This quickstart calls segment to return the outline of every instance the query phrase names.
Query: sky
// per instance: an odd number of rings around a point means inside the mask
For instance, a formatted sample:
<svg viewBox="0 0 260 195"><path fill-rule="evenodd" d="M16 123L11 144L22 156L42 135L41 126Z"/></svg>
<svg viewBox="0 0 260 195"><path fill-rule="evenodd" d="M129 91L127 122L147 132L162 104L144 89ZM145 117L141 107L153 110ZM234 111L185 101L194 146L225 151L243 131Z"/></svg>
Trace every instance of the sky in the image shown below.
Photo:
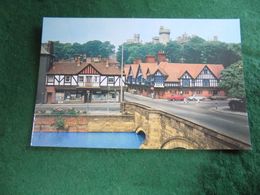
<svg viewBox="0 0 260 195"><path fill-rule="evenodd" d="M197 35L207 40L212 40L213 36L217 36L220 41L230 43L241 43L240 30L240 23L239 19L133 19L129 18L125 19L121 18L58 18L46 17L43 19L42 42L43 43L50 41L59 41L63 43L84 43L92 40L109 41L117 47L128 40L133 38L134 34L140 34L140 39L143 43L150 42L154 36L159 36L159 32L160 26L170 30L170 39L173 40L185 33L189 35Z"/></svg>

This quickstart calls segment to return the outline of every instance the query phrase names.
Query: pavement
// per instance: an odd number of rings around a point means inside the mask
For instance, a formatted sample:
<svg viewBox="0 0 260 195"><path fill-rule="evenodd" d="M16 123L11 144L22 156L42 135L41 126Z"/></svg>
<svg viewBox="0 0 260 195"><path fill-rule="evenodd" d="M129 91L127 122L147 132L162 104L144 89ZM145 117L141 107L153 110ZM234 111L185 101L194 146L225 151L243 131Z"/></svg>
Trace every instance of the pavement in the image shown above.
<svg viewBox="0 0 260 195"><path fill-rule="evenodd" d="M230 110L229 106L221 106L219 107L215 108L217 107L212 107L211 110L216 112L220 112L232 114L236 115L245 116L247 117L249 115L245 112L233 111Z"/></svg>
<svg viewBox="0 0 260 195"><path fill-rule="evenodd" d="M40 111L38 110L45 111L51 113L52 109L55 109L60 108L65 110L68 109L74 109L81 112L81 113L91 115L120 115L121 113L120 107L120 103L111 102L109 103L94 103L74 104L36 104L35 111L35 112Z"/></svg>

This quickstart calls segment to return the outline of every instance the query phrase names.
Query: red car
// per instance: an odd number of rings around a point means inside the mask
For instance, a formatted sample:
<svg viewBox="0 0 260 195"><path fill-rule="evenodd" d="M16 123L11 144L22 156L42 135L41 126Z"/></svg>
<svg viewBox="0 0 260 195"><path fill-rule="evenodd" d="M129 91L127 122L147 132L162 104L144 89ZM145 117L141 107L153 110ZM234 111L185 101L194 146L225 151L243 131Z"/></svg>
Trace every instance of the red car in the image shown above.
<svg viewBox="0 0 260 195"><path fill-rule="evenodd" d="M168 100L173 101L184 101L185 97L181 95L171 95L168 99Z"/></svg>

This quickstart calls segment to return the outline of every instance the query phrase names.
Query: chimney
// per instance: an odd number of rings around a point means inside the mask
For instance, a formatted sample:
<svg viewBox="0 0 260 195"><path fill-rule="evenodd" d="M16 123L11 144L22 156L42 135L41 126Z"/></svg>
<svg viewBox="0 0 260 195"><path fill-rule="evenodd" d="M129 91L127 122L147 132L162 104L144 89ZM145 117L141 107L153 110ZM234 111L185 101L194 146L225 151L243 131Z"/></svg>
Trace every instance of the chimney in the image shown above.
<svg viewBox="0 0 260 195"><path fill-rule="evenodd" d="M164 52L158 52L158 63L162 62L166 62L167 60L166 61L166 56Z"/></svg>
<svg viewBox="0 0 260 195"><path fill-rule="evenodd" d="M53 41L48 41L47 46L47 50L52 56L54 53L54 48Z"/></svg>
<svg viewBox="0 0 260 195"><path fill-rule="evenodd" d="M107 58L106 63L106 67L108 68L109 67L109 63Z"/></svg>
<svg viewBox="0 0 260 195"><path fill-rule="evenodd" d="M136 58L133 62L133 64L138 64L142 63L142 60L140 58Z"/></svg>
<svg viewBox="0 0 260 195"><path fill-rule="evenodd" d="M148 63L156 63L156 61L155 57L151 55L147 55L146 58L145 62Z"/></svg>
<svg viewBox="0 0 260 195"><path fill-rule="evenodd" d="M78 67L79 66L81 65L80 57L78 57L76 61Z"/></svg>

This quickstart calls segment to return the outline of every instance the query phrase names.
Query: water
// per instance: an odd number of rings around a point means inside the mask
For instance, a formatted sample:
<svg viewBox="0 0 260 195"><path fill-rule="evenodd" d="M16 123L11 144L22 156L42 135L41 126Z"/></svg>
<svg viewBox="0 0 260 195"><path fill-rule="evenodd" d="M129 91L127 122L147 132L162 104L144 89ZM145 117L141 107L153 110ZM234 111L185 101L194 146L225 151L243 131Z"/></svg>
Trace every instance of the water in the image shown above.
<svg viewBox="0 0 260 195"><path fill-rule="evenodd" d="M93 132L76 132L78 133L70 132L33 132L32 134L31 145L34 146L62 147L69 147L92 148L119 148L138 149L143 142L145 138L142 134L137 134L134 132L97 132L99 133Z"/></svg>

